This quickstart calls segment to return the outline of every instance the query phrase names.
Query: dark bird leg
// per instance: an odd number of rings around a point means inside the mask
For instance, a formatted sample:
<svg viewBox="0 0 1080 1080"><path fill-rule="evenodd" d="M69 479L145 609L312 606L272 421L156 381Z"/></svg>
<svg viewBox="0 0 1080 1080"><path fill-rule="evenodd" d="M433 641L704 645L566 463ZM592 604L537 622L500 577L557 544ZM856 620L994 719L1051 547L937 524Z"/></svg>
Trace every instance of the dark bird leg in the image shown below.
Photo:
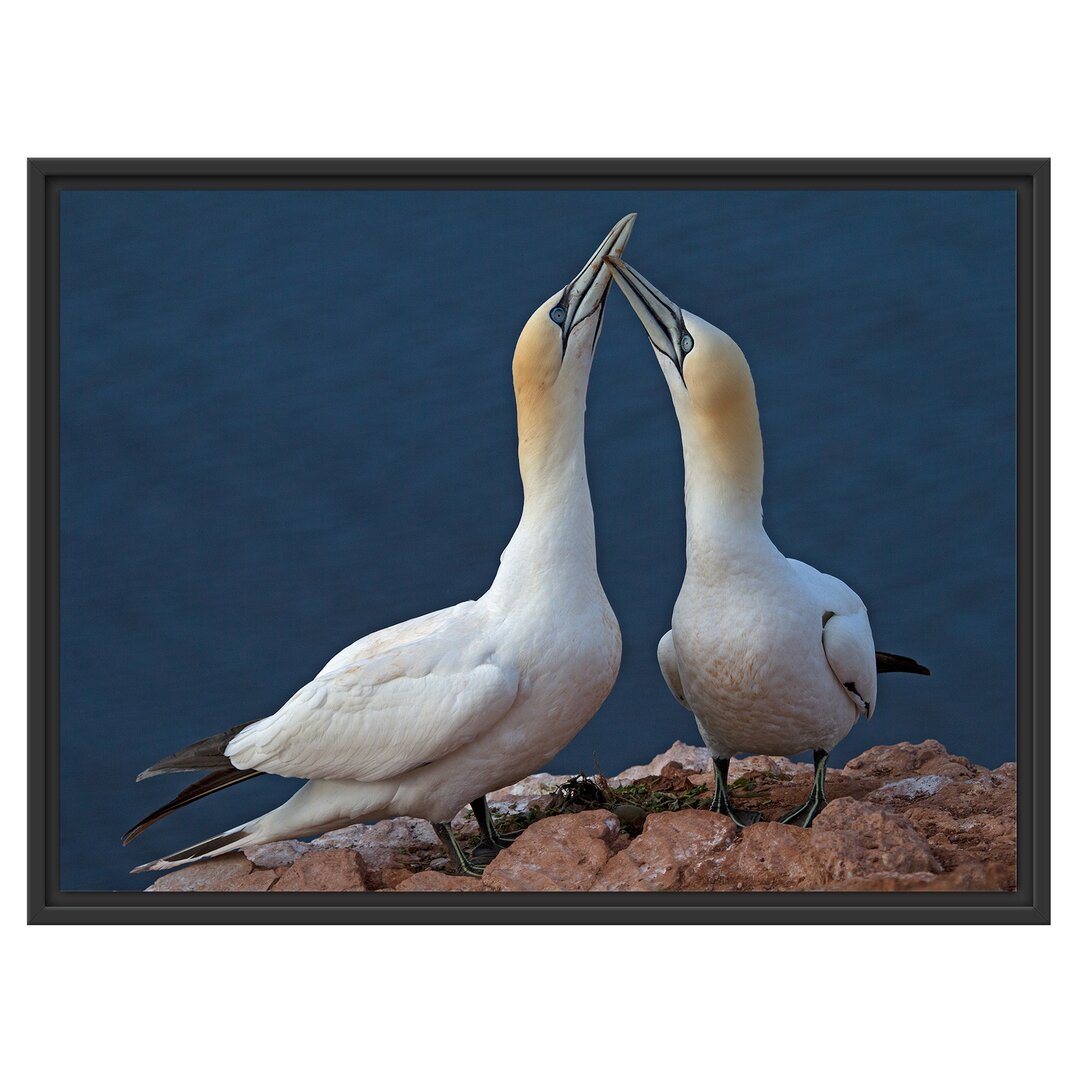
<svg viewBox="0 0 1080 1080"><path fill-rule="evenodd" d="M762 815L754 811L743 811L737 810L731 805L728 789L727 780L730 758L718 758L713 758L713 763L715 782L715 793L709 809L713 811L730 817L739 828L764 820Z"/></svg>
<svg viewBox="0 0 1080 1080"><path fill-rule="evenodd" d="M809 797L800 807L780 819L780 823L809 828L814 819L825 807L827 803L824 792L828 752L819 749L814 751L814 763L815 769L813 783Z"/></svg>
<svg viewBox="0 0 1080 1080"><path fill-rule="evenodd" d="M480 878L483 874L483 866L472 862L462 849L454 835L449 823L432 822L434 830L461 874Z"/></svg>
<svg viewBox="0 0 1080 1080"><path fill-rule="evenodd" d="M471 853L471 859L478 865L486 865L503 849L509 847L520 832L503 835L499 834L484 795L470 804L479 828L481 840Z"/></svg>

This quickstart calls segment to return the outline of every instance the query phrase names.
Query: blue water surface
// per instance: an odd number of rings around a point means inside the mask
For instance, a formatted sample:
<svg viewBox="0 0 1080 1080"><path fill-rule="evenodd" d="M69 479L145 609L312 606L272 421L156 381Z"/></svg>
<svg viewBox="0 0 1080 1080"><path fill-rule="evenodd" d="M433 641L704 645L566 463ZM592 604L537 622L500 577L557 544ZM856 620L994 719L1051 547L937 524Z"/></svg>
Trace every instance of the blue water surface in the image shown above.
<svg viewBox="0 0 1080 1080"><path fill-rule="evenodd" d="M521 325L538 304L565 284L620 215L640 213L627 257L679 304L726 329L743 347L756 379L766 452L765 523L780 550L845 579L868 603L878 648L916 656L934 677L883 676L875 719L859 724L833 756L838 765L875 743L932 738L990 767L1015 756L1015 361L1014 198L1011 192L65 191L61 198L61 650L62 888L141 889L129 867L237 824L281 801L297 782L263 779L200 802L121 849L120 833L180 787L182 778L132 782L141 767L190 741L274 711L341 646L382 626L483 593L521 511L510 360ZM590 389L587 440L601 576L624 633L623 671L596 719L550 764L551 771L616 771L696 734L692 719L669 695L654 660L683 572L682 460L668 391L636 317L618 294L612 295Z"/></svg>

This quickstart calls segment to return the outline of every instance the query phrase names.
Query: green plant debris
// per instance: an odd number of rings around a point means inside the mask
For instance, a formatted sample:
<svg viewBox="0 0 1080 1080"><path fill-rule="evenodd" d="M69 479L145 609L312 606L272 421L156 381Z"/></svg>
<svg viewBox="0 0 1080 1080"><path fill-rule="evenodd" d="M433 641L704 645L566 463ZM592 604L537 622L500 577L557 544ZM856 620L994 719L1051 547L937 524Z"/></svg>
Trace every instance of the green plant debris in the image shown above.
<svg viewBox="0 0 1080 1080"><path fill-rule="evenodd" d="M593 809L605 809L618 816L623 831L631 835L639 834L647 816L652 813L709 808L712 797L711 785L691 783L691 773L682 768L667 766L664 775L647 777L614 787L596 764L598 771L591 777L580 773L540 798L526 811L510 814L492 812L500 832L525 829L537 821L555 815ZM775 805L772 788L775 783L787 781L789 777L774 769L751 772L735 779L728 784L731 794L740 801L752 800L760 810Z"/></svg>
<svg viewBox="0 0 1080 1080"><path fill-rule="evenodd" d="M574 813L592 809L605 809L617 814L624 830L633 835L639 833L646 816L651 813L707 808L711 800L711 792L706 784L674 784L682 790L671 790L666 778L650 777L614 788L603 774L599 772L592 778L579 774L553 790L526 811L510 814L493 813L500 832L523 830L538 820L564 813ZM638 808L642 814L628 813L628 807Z"/></svg>
<svg viewBox="0 0 1080 1080"><path fill-rule="evenodd" d="M735 779L729 783L728 787L731 794L749 798L760 797L764 797L767 793L758 790L755 784L755 777L748 775Z"/></svg>
<svg viewBox="0 0 1080 1080"><path fill-rule="evenodd" d="M615 801L634 804L649 813L674 811L684 809L694 809L707 808L711 800L711 791L705 784L689 785L680 791L665 790L650 783L650 777L613 789L609 788Z"/></svg>

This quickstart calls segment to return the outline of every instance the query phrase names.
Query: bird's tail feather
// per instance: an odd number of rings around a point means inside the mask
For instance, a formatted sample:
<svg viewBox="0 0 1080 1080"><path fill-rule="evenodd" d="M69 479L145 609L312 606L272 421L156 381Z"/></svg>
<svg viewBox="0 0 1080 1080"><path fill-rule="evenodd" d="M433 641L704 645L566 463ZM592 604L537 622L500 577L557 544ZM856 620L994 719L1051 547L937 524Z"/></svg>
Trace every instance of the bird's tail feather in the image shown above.
<svg viewBox="0 0 1080 1080"><path fill-rule="evenodd" d="M227 745L244 728L250 726L249 721L225 731L192 744L160 760L141 772L137 778L137 782L160 774L211 769L218 769L230 766L230 762L224 752Z"/></svg>
<svg viewBox="0 0 1080 1080"><path fill-rule="evenodd" d="M130 873L172 870L184 865L214 856L229 853L250 845L251 834L248 830L248 823L159 859L135 867Z"/></svg>
<svg viewBox="0 0 1080 1080"><path fill-rule="evenodd" d="M878 673L900 672L917 674L931 676L931 671L911 658L884 652L876 651L876 667Z"/></svg>
<svg viewBox="0 0 1080 1080"><path fill-rule="evenodd" d="M261 774L256 770L238 770L230 765L212 771L182 790L173 800L155 810L125 833L121 841L125 846L156 822L168 816L177 810L211 794Z"/></svg>
<svg viewBox="0 0 1080 1080"><path fill-rule="evenodd" d="M397 780L370 782L330 780L310 780L282 805L238 827L165 857L135 868L132 872L171 870L189 863L215 856L284 839L318 835L367 819L388 816L399 785Z"/></svg>

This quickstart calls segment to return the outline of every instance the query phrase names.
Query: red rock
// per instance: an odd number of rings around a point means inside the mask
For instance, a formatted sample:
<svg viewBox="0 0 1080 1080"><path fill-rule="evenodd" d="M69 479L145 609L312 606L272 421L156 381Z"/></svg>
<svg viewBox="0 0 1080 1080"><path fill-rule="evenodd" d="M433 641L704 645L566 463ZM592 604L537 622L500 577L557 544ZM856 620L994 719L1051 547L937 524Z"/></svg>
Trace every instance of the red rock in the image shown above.
<svg viewBox="0 0 1080 1080"><path fill-rule="evenodd" d="M725 862L724 872L717 888L724 890L782 891L833 888L838 884L880 873L894 875L940 872L941 867L926 840L905 818L847 797L831 802L807 830L772 822L759 823L745 829Z"/></svg>
<svg viewBox="0 0 1080 1080"><path fill-rule="evenodd" d="M936 856L947 871L977 862L994 868L999 878L1008 882L1004 887L1015 888L1016 860L1016 794L1014 770L1002 769L992 773L957 782L905 811L905 816L927 839Z"/></svg>
<svg viewBox="0 0 1080 1080"><path fill-rule="evenodd" d="M872 791L867 797L868 801L881 803L908 802L928 798L936 794L944 787L954 782L951 777L929 774L891 781Z"/></svg>
<svg viewBox="0 0 1080 1080"><path fill-rule="evenodd" d="M824 876L812 856L812 830L799 829L774 822L762 822L745 828L725 861L725 873L715 887L721 891L781 891L819 887L824 881Z"/></svg>
<svg viewBox="0 0 1080 1080"><path fill-rule="evenodd" d="M850 892L892 892L925 891L932 888L934 883L944 875L927 872L898 875L883 872L832 883L819 891Z"/></svg>
<svg viewBox="0 0 1080 1080"><path fill-rule="evenodd" d="M977 891L1016 888L1016 765L1007 761L992 772L947 752L939 742L930 741L871 749L841 770L828 770L829 806L809 831L767 822L749 827L732 839L724 820L698 809L642 816L632 805L617 808L630 830L617 832L616 817L602 809L543 819L491 864L482 886L473 879L432 872L451 865L427 821L402 818L341 829L307 843L284 841L198 863L158 878L149 891L281 891L298 881L300 889L432 891L521 890L693 890ZM732 763L735 803L775 818L802 802L809 788L811 767L781 758L754 757ZM648 764L619 774L623 781L652 775L657 789L678 795L701 783L711 784L711 767L705 750L678 743ZM540 806L563 778L539 773L501 792L508 806ZM475 832L475 821L459 814L459 833ZM327 862L304 862L318 852Z"/></svg>
<svg viewBox="0 0 1080 1080"><path fill-rule="evenodd" d="M370 888L389 889L394 890L403 882L415 875L406 868L388 868L375 875L365 872L365 880ZM375 879L381 884L375 885L370 883Z"/></svg>
<svg viewBox="0 0 1080 1080"><path fill-rule="evenodd" d="M814 766L805 762L794 762L787 758L767 755L752 755L732 761L729 770L729 780L733 780L747 774L759 774L775 777L812 776Z"/></svg>
<svg viewBox="0 0 1080 1080"><path fill-rule="evenodd" d="M825 876L825 880L838 881L879 872L902 874L925 872L937 873L942 869L927 842L906 818L849 798L832 801L815 821L811 830L814 858Z"/></svg>
<svg viewBox="0 0 1080 1080"><path fill-rule="evenodd" d="M954 833L957 827L957 820L946 811L929 806L917 805L909 809L905 809L900 812L924 837L932 842L932 838L940 835L945 837L945 844L952 844L948 836Z"/></svg>
<svg viewBox="0 0 1080 1080"><path fill-rule="evenodd" d="M689 809L675 812L654 813L648 817L641 835L631 841L624 850L614 855L603 868L592 887L592 891L663 891L708 889L722 878L724 856L734 842L736 829L731 819L706 810Z"/></svg>
<svg viewBox="0 0 1080 1080"><path fill-rule="evenodd" d="M671 761L664 765L660 771L659 776L668 779L676 779L680 781L684 781L692 772L679 762Z"/></svg>
<svg viewBox="0 0 1080 1080"><path fill-rule="evenodd" d="M644 777L660 775L664 766L674 762L680 765L691 773L711 772L711 760L708 750L703 747L692 746L677 740L669 749L655 756L647 765L633 766L610 778L609 782L614 786L629 784Z"/></svg>
<svg viewBox="0 0 1080 1080"><path fill-rule="evenodd" d="M848 762L842 771L850 776L869 776L887 779L901 779L924 775L935 775L952 778L964 778L987 772L983 767L974 765L965 758L950 754L942 744L935 740L926 740L918 745L904 742L889 746L875 746Z"/></svg>
<svg viewBox="0 0 1080 1080"><path fill-rule="evenodd" d="M344 849L328 849L309 852L303 855L284 871L274 887L274 891L283 892L315 891L320 892L342 892L365 891L364 864L355 851Z"/></svg>
<svg viewBox="0 0 1080 1080"><path fill-rule="evenodd" d="M423 871L409 876L397 884L395 891L408 892L482 891L484 887L481 879L463 875L450 875L432 871Z"/></svg>
<svg viewBox="0 0 1080 1080"><path fill-rule="evenodd" d="M212 892L264 892L271 888L278 875L272 870L256 870L245 856L237 852L221 856L181 868L158 879L147 888L147 892L191 891Z"/></svg>
<svg viewBox="0 0 1080 1080"><path fill-rule="evenodd" d="M363 863L367 888L373 890L394 886L400 878L400 871L412 872L419 868L418 864L425 866L434 858L443 857L444 850L429 822L418 818L400 817L369 824L354 825L327 834L309 843L310 850L344 849L351 850L358 854Z"/></svg>
<svg viewBox="0 0 1080 1080"><path fill-rule="evenodd" d="M245 849L243 853L256 867L267 868L281 868L289 866L299 857L310 849L309 845L296 840L286 840L265 844L255 848Z"/></svg>
<svg viewBox="0 0 1080 1080"><path fill-rule="evenodd" d="M765 811L775 808L774 821L803 803L811 791L813 775L813 767L799 763L793 772L776 779L776 773L764 772L742 774L752 781L754 788L768 792L767 799L745 802L741 799L738 786L733 787L733 795L737 805L744 805L748 808ZM847 773L843 770L827 769L826 778L826 791L829 799L834 800L847 797L861 799L881 785L881 779Z"/></svg>
<svg viewBox="0 0 1080 1080"><path fill-rule="evenodd" d="M542 819L529 827L509 848L502 851L485 870L483 881L485 887L497 891L587 891L611 856L619 831L619 820L607 810L593 810Z"/></svg>
<svg viewBox="0 0 1080 1080"><path fill-rule="evenodd" d="M926 800L926 804L945 810L955 817L965 817L975 814L987 814L1015 819L1016 811L1016 781L985 772L980 775L944 787L932 797Z"/></svg>
<svg viewBox="0 0 1080 1080"><path fill-rule="evenodd" d="M489 793L487 797L490 808L499 813L520 813L547 799L556 788L572 779L569 775L555 775L547 773L538 773L510 786Z"/></svg>
<svg viewBox="0 0 1080 1080"><path fill-rule="evenodd" d="M1015 859L1011 866L988 863L971 862L962 864L947 873L939 875L925 887L925 891L1012 891L1016 889L1015 874Z"/></svg>
<svg viewBox="0 0 1080 1080"><path fill-rule="evenodd" d="M405 848L427 847L438 848L440 844L430 823L420 818L400 817L383 820L372 824L353 825L327 834L311 842L312 849L333 848L351 848L357 851L368 865L379 865L386 860L387 852Z"/></svg>
<svg viewBox="0 0 1080 1080"><path fill-rule="evenodd" d="M966 863L949 872L937 874L927 872L897 875L886 873L878 873L833 884L830 891L854 892L900 892L915 891L938 892L983 891L1001 891L1015 889L1015 884L1007 868L977 863Z"/></svg>

